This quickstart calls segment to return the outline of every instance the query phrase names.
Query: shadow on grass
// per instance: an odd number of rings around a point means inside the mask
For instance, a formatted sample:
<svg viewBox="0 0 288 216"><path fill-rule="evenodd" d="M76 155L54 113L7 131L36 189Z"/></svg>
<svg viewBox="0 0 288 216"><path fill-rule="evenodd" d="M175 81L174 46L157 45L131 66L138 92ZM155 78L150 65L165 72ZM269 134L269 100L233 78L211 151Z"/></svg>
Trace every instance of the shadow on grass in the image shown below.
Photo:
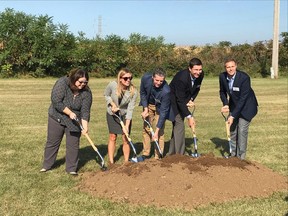
<svg viewBox="0 0 288 216"><path fill-rule="evenodd" d="M192 156L191 155L194 151L194 139L192 138L185 138L185 150L188 154L188 155ZM198 137L197 139L197 145L198 143ZM198 152L199 150L199 144L198 146Z"/></svg>
<svg viewBox="0 0 288 216"><path fill-rule="evenodd" d="M194 142L193 138L186 138L185 141L185 150L190 156L192 152L192 149L194 149ZM170 144L170 140L169 140L164 143L164 147L163 156L165 157L169 151ZM156 145L153 141L151 144L150 158L153 154L154 156L154 150L156 147ZM141 145L143 146L142 143ZM198 139L197 140L198 142Z"/></svg>
<svg viewBox="0 0 288 216"><path fill-rule="evenodd" d="M78 165L78 169L80 169L85 166L85 164L92 160L97 161L95 162L101 166L102 161L100 157L96 151L91 147L93 146L87 146L83 148L80 148L79 151L79 156L80 160ZM106 144L101 144L96 146L99 152L103 158L104 159L107 154L108 151L107 146Z"/></svg>
<svg viewBox="0 0 288 216"><path fill-rule="evenodd" d="M229 154L229 144L227 140L228 139L221 139L217 137L214 137L210 139L215 145L215 149L219 149L220 152L223 157L224 157L225 154Z"/></svg>
<svg viewBox="0 0 288 216"><path fill-rule="evenodd" d="M100 167L102 161L100 157L97 153L92 147L93 146L87 146L83 148L80 148L79 151L79 156L80 160L78 165L78 169L80 169L85 166L85 164L92 160L96 161L96 162ZM96 146L98 150L105 162L105 165L108 165L106 164L108 160L109 159L105 160L105 158L108 154L108 148L107 144L101 144ZM116 154L114 157L114 162L115 162L119 161L122 156L123 158L123 151L122 149L123 145L121 145L118 147L117 143L116 145L116 150L117 148ZM138 155L141 153L143 148L143 144L139 142L140 143L133 143L137 154ZM133 155L133 151L131 147L130 150L130 154L129 158L131 158ZM65 160L64 158L61 164L59 164L59 166L65 162Z"/></svg>
<svg viewBox="0 0 288 216"><path fill-rule="evenodd" d="M65 157L64 158L58 159L57 159L51 168L51 171L53 169L57 169L58 168L64 164L65 164Z"/></svg>

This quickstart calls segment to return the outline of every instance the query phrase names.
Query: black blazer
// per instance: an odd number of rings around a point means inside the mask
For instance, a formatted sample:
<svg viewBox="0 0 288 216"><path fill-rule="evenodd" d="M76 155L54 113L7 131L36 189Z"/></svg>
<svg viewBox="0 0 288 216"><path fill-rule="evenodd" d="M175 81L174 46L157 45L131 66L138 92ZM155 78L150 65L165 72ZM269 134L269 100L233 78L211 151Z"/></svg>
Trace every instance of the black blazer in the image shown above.
<svg viewBox="0 0 288 216"><path fill-rule="evenodd" d="M179 71L174 77L170 83L171 95L171 103L173 111L175 116L179 114L184 118L189 115L191 114L186 104L191 100L194 101L196 98L200 90L201 84L204 77L204 71L202 71L201 75L194 82L193 89L190 75L190 71L188 69L184 69L186 70Z"/></svg>
<svg viewBox="0 0 288 216"><path fill-rule="evenodd" d="M172 112L171 114L170 104L171 106L170 99L170 90L169 86L165 80L160 88L160 91L158 95L157 93L156 100L156 109L159 114L159 119L156 126L161 129L164 124L166 119L173 121L174 121L174 117ZM148 73L145 73L141 79L140 92L140 101L139 105L144 107L148 107L148 103L151 92L153 85L152 74Z"/></svg>
<svg viewBox="0 0 288 216"><path fill-rule="evenodd" d="M250 77L244 72L238 70L237 69L233 85L232 92L230 94L227 77L227 72L224 72L219 75L220 92L220 98L224 106L225 105L229 105L230 113L235 119L241 117L247 120L247 121L251 121L253 117L257 114L258 110L258 104L257 99L251 85ZM229 100L227 99L229 95Z"/></svg>

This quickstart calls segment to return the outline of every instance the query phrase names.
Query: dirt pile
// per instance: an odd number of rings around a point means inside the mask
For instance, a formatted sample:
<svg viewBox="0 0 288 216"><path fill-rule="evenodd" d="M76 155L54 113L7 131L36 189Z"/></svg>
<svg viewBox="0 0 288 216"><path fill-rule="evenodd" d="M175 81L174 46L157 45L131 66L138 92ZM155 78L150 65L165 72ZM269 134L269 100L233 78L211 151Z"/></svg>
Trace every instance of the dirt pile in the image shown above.
<svg viewBox="0 0 288 216"><path fill-rule="evenodd" d="M234 200L246 197L266 197L277 191L287 190L287 184L286 177L276 173L260 164L232 158L227 159L214 157L213 155L203 155L198 158L180 155L174 155L158 160L150 159L140 163L130 163L123 165L115 165L108 167L108 171L104 172L85 173L81 175L81 182L78 188L95 196L132 204L150 205L154 205L158 207L164 207L181 208L190 210L196 207L206 205L210 203L220 203L231 200Z"/></svg>

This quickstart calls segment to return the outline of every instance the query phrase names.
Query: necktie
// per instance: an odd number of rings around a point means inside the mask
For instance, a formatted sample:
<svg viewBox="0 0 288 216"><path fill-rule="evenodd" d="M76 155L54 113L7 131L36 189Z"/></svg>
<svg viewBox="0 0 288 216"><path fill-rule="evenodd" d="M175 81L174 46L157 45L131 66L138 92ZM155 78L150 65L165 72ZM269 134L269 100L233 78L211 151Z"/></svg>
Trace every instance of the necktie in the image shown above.
<svg viewBox="0 0 288 216"><path fill-rule="evenodd" d="M228 85L229 83L229 87L230 93L232 93L233 83L233 78L232 78L227 81L229 81Z"/></svg>
<svg viewBox="0 0 288 216"><path fill-rule="evenodd" d="M191 81L192 87L193 89L195 79L194 79L190 76L191 77Z"/></svg>

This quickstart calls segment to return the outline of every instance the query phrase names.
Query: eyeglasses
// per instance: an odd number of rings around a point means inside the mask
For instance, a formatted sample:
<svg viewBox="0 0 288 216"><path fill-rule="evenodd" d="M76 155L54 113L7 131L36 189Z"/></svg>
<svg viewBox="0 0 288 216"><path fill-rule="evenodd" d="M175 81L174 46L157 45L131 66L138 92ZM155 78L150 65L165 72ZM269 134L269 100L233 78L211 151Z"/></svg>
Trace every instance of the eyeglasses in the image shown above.
<svg viewBox="0 0 288 216"><path fill-rule="evenodd" d="M88 84L88 81L79 81L79 80L77 81L81 84L86 84L84 85Z"/></svg>
<svg viewBox="0 0 288 216"><path fill-rule="evenodd" d="M123 80L127 81L128 79L131 80L134 78L132 77L122 77Z"/></svg>

